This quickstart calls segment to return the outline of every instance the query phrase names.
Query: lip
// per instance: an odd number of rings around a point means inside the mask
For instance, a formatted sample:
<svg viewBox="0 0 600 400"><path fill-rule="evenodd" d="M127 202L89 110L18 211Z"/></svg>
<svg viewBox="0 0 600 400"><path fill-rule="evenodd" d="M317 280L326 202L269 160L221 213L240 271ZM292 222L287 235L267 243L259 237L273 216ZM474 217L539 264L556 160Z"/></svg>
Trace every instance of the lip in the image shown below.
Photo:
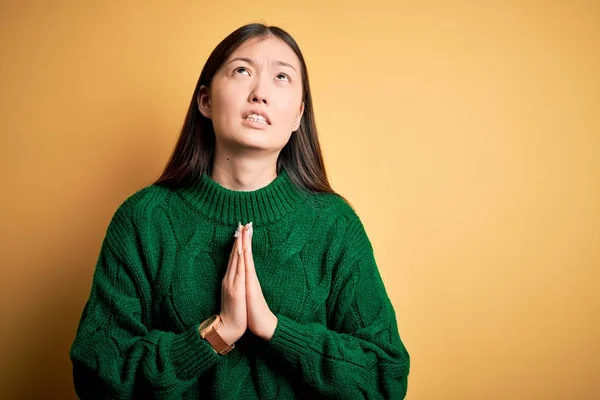
<svg viewBox="0 0 600 400"><path fill-rule="evenodd" d="M245 118L242 121L243 125L244 125L251 128L259 130L265 130L269 128L270 126L269 124L265 124L249 120Z"/></svg>
<svg viewBox="0 0 600 400"><path fill-rule="evenodd" d="M247 121L246 119L249 115L254 114L260 115L260 116L264 117L267 123L267 125L271 125L271 122L269 117L267 113L258 109L255 108L244 113L242 117L243 119Z"/></svg>

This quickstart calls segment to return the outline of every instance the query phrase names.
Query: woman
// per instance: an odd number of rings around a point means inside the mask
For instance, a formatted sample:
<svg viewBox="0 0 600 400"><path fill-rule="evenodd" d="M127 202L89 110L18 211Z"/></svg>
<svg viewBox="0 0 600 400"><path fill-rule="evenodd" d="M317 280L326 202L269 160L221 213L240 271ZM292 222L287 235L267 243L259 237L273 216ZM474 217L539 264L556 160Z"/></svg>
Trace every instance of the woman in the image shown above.
<svg viewBox="0 0 600 400"><path fill-rule="evenodd" d="M358 216L343 198L330 189L317 136L307 70L301 51L291 36L279 28L250 23L233 32L213 50L198 80L178 143L160 179L131 196L116 211L106 233L93 278L92 288L71 351L75 388L80 398L198 399L401 398L405 397L410 358L400 339L395 314L378 271L370 241Z"/></svg>

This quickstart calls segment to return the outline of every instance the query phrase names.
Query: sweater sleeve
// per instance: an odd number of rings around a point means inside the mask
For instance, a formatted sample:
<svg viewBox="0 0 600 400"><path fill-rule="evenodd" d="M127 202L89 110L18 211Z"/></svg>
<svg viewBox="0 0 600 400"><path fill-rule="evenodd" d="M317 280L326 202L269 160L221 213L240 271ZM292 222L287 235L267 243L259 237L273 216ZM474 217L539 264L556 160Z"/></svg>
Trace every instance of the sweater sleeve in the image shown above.
<svg viewBox="0 0 600 400"><path fill-rule="evenodd" d="M370 241L367 237L361 222L357 218L347 232L348 241L342 259L336 266L332 280L332 287L327 304L328 327L318 323L301 323L278 313L278 324L269 344L270 349L290 368L290 373L299 377L305 383L326 397L350 399L402 399L406 396L409 367L409 355L400 338L394 308L389 298L377 267Z"/></svg>
<svg viewBox="0 0 600 400"><path fill-rule="evenodd" d="M107 230L93 276L91 292L84 308L70 353L75 390L80 399L180 398L182 393L197 381L198 377L218 362L221 358L199 334L197 330L200 322L180 333L161 331L148 327L152 290L139 245L139 238L124 204L115 213Z"/></svg>

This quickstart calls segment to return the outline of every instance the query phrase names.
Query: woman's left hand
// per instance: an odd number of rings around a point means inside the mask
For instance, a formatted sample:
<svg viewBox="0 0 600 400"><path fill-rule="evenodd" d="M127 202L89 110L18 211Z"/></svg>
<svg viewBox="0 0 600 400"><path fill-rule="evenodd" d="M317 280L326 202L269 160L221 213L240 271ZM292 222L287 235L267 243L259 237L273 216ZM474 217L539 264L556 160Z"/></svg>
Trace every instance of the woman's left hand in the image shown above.
<svg viewBox="0 0 600 400"><path fill-rule="evenodd" d="M252 333L264 340L268 341L272 338L278 322L277 318L270 309L265 299L256 273L252 252L252 240L251 233L252 227L251 223L243 227L243 232L242 245L246 271L246 295L247 321L248 327Z"/></svg>

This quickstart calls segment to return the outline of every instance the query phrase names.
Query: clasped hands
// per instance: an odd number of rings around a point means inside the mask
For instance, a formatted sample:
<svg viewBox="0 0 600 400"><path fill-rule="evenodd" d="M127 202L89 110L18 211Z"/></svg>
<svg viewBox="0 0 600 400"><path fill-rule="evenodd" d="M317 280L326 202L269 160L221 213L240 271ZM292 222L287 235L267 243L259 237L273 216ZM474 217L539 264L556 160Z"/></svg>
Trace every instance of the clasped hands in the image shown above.
<svg viewBox="0 0 600 400"><path fill-rule="evenodd" d="M222 282L221 299L221 310L220 315L222 324L218 331L221 337L229 344L236 342L248 329L257 336L267 341L271 339L275 331L278 321L276 316L271 311L265 299L256 273L252 252L252 223L242 226L240 222L236 234L236 239L229 257L228 266Z"/></svg>

